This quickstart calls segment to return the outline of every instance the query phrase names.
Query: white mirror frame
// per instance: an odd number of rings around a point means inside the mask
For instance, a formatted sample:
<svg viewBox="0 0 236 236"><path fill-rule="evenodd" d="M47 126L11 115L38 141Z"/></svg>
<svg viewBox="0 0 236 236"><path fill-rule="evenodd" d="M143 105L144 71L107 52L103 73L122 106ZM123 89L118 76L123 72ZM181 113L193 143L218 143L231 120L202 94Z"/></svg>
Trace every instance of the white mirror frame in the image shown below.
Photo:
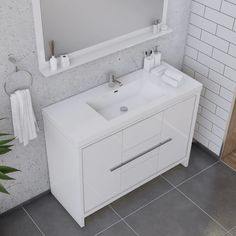
<svg viewBox="0 0 236 236"><path fill-rule="evenodd" d="M45 56L44 38L43 33L43 28L41 11L40 0L32 0L33 12L34 16L34 20L38 58L39 69L42 74L47 77L60 73L78 66L114 53L128 48L144 42L150 40L154 39L172 32L172 30L168 27L164 30L157 34L152 34L152 26L115 38L81 50L76 51L72 53L68 54L71 62L70 66L66 68L62 68L59 64L57 71L51 71L50 68L49 61L46 61ZM168 0L164 0L162 20L162 25L166 26L167 20Z"/></svg>

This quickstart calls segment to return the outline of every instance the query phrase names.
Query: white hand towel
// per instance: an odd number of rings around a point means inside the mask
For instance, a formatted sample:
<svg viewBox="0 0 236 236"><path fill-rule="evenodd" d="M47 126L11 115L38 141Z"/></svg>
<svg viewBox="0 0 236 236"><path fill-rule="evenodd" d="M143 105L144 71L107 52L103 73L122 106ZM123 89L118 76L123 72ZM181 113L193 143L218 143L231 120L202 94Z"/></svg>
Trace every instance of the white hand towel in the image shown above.
<svg viewBox="0 0 236 236"><path fill-rule="evenodd" d="M164 65L161 65L157 67L152 70L151 73L155 75L155 76L159 76L163 74L165 72L166 68Z"/></svg>
<svg viewBox="0 0 236 236"><path fill-rule="evenodd" d="M29 135L31 140L36 138L37 136L37 131L39 131L39 130L35 116L33 109L31 98L31 96L29 90L25 90L25 94L27 102L27 106L29 110L29 117L30 131Z"/></svg>
<svg viewBox="0 0 236 236"><path fill-rule="evenodd" d="M20 142L20 144L23 140L21 130L22 130L21 128L19 108L19 105L16 94L11 94L10 98L11 104L12 114L13 126L14 132L14 136L18 138Z"/></svg>
<svg viewBox="0 0 236 236"><path fill-rule="evenodd" d="M179 82L181 82L183 78L183 75L180 73L176 71L169 69L168 68L165 72L165 75L171 78L171 79L175 80Z"/></svg>
<svg viewBox="0 0 236 236"><path fill-rule="evenodd" d="M31 98L29 90L20 90L11 95L10 100L11 98L12 116L14 132L15 137L19 139L19 142L24 144L25 147L29 142L31 140L35 139L37 136L37 131L38 129L36 120L32 105Z"/></svg>
<svg viewBox="0 0 236 236"><path fill-rule="evenodd" d="M179 82L175 80L170 77L169 77L164 74L162 77L161 77L164 82L171 86L176 88L179 87L180 83Z"/></svg>

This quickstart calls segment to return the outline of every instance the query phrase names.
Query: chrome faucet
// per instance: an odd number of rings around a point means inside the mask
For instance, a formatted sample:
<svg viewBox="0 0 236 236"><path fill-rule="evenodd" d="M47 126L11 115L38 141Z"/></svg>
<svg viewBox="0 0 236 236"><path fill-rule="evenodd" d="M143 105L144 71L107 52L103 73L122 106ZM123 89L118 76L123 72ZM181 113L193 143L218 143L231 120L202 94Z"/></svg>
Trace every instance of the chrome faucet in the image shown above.
<svg viewBox="0 0 236 236"><path fill-rule="evenodd" d="M115 73L111 72L110 72L108 76L109 76L108 81L108 86L110 87L114 87L117 83L120 87L121 86L123 85L121 81L120 83L120 81L116 79L116 77Z"/></svg>

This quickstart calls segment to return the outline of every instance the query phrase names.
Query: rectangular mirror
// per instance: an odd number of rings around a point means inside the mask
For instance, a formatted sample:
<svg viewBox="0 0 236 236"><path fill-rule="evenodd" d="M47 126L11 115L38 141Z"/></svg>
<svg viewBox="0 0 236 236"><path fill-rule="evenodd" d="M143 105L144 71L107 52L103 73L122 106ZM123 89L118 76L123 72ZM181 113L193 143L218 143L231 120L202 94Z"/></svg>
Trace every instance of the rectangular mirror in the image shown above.
<svg viewBox="0 0 236 236"><path fill-rule="evenodd" d="M79 65L109 54L145 41L145 37L141 42L140 37L151 33L151 26L154 20L159 19L162 23L166 23L166 16L168 0L102 0L98 1L90 0L32 0L33 4L35 23L37 45L39 58L39 66L44 75L48 68L48 62L50 55L49 41L55 40L55 54L57 57L64 54L69 55L73 66ZM63 69L60 67L58 72ZM134 39L132 43L130 39ZM50 71L46 72L50 75ZM140 40L134 40L135 38Z"/></svg>

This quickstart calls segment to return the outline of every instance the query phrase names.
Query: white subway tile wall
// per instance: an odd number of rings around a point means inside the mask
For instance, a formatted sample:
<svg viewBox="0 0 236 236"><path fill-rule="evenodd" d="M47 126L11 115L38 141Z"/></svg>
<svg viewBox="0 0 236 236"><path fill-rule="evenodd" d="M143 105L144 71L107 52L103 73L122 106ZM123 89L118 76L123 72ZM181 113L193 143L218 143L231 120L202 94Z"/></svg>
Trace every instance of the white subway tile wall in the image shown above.
<svg viewBox="0 0 236 236"><path fill-rule="evenodd" d="M218 155L220 154L227 125L232 107L234 102L236 89L236 0L192 0L192 4L188 36L185 56L184 61L183 71L187 74L193 77L205 86L201 95L200 104L195 131L195 139L202 144Z"/></svg>

